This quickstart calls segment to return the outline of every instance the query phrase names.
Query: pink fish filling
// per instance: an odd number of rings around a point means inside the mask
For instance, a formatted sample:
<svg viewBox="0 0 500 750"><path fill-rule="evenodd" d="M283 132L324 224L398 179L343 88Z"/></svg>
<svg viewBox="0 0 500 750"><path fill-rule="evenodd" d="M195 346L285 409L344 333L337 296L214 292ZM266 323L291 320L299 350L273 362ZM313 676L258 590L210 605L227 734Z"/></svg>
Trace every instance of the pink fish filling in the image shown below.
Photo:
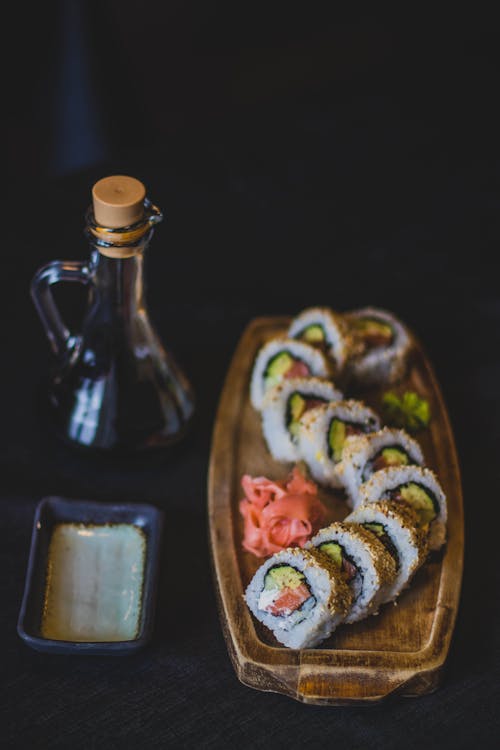
<svg viewBox="0 0 500 750"><path fill-rule="evenodd" d="M311 373L310 369L307 364L299 360L294 360L292 364L289 369L285 372L283 378L288 379L298 377L308 377Z"/></svg>
<svg viewBox="0 0 500 750"><path fill-rule="evenodd" d="M287 587L282 590L276 600L264 610L275 616L287 616L298 609L306 601L310 598L311 594L306 584L302 583L297 587L292 589Z"/></svg>

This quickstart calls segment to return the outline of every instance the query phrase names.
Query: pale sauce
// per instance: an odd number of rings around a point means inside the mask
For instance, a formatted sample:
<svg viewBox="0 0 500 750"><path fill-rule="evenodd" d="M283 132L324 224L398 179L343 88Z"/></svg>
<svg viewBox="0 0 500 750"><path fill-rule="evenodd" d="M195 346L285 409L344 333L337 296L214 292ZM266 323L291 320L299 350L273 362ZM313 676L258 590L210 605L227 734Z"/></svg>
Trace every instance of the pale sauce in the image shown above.
<svg viewBox="0 0 500 750"><path fill-rule="evenodd" d="M141 607L146 540L142 530L130 524L85 525L81 524L61 523L55 527L50 541L44 606L41 628L42 636L49 639L85 642L127 641L136 638L138 633Z"/></svg>

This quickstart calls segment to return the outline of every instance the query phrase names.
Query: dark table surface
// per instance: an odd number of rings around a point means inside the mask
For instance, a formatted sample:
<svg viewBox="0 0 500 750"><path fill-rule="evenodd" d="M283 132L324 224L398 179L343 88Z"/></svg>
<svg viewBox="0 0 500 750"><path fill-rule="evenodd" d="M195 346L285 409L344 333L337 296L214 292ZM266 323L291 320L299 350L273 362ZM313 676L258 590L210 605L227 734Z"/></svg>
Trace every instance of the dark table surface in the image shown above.
<svg viewBox="0 0 500 750"><path fill-rule="evenodd" d="M0 639L2 654L0 689L0 745L7 747L208 747L233 746L318 747L334 742L340 747L493 747L498 728L498 576L496 514L499 474L500 301L494 255L498 245L498 166L480 135L492 136L481 128L453 127L447 117L392 109L389 101L353 98L348 115L308 108L271 114L269 118L190 131L83 172L23 187L36 193L36 207L9 206L12 221L2 255L2 325L0 495L2 513ZM206 477L212 426L223 379L240 334L251 317L264 314L292 314L309 304L325 304L341 310L370 303L393 309L418 333L433 360L452 417L463 474L466 518L466 553L462 600L443 684L435 694L417 699L398 699L370 709L306 707L280 695L259 693L237 682L221 634L210 571L206 511ZM173 349L194 383L198 399L197 421L188 439L165 454L122 461L79 454L55 441L42 421L43 381L49 366L48 348L28 295L29 281L36 267L53 258L83 258L88 254L81 226L94 179L113 172L134 174L146 183L150 197L165 210L166 220L158 229L147 260L148 298L152 317L164 341ZM154 638L142 653L122 658L48 656L31 651L16 635L34 508L48 493L104 501L149 501L166 511L164 550ZM61 289L58 299L75 330L84 304L76 289Z"/></svg>

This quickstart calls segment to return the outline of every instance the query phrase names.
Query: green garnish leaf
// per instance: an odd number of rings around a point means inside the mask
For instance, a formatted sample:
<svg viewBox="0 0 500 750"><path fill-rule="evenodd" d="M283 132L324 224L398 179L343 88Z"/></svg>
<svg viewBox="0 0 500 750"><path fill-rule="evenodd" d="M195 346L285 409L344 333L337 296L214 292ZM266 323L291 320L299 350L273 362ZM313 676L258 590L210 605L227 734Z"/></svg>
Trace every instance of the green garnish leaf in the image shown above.
<svg viewBox="0 0 500 750"><path fill-rule="evenodd" d="M407 391L400 397L391 390L383 394L382 402L385 418L388 423L398 427L403 428L411 432L416 432L427 427L431 418L431 412L429 402L422 398L416 393L411 391Z"/></svg>

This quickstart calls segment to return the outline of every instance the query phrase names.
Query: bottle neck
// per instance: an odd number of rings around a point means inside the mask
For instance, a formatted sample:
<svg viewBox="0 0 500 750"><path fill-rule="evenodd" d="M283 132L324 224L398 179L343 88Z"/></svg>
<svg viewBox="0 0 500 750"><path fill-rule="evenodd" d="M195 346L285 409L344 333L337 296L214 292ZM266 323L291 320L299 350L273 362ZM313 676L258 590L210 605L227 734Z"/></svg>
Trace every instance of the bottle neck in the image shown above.
<svg viewBox="0 0 500 750"><path fill-rule="evenodd" d="M146 315L144 280L144 253L149 243L146 241L132 256L121 258L108 257L102 254L94 245L92 262L95 287L98 291L100 305L104 304L110 313L116 318L129 319L139 314Z"/></svg>
<svg viewBox="0 0 500 750"><path fill-rule="evenodd" d="M138 315L146 318L144 282L144 255L153 234L153 227L163 219L161 211L146 198L143 203L143 217L132 225L119 228L98 225L91 206L87 211L85 232L90 242L92 251L92 260L91 264L94 287L97 294L97 306L108 320L111 316L116 323L121 319L128 321Z"/></svg>

